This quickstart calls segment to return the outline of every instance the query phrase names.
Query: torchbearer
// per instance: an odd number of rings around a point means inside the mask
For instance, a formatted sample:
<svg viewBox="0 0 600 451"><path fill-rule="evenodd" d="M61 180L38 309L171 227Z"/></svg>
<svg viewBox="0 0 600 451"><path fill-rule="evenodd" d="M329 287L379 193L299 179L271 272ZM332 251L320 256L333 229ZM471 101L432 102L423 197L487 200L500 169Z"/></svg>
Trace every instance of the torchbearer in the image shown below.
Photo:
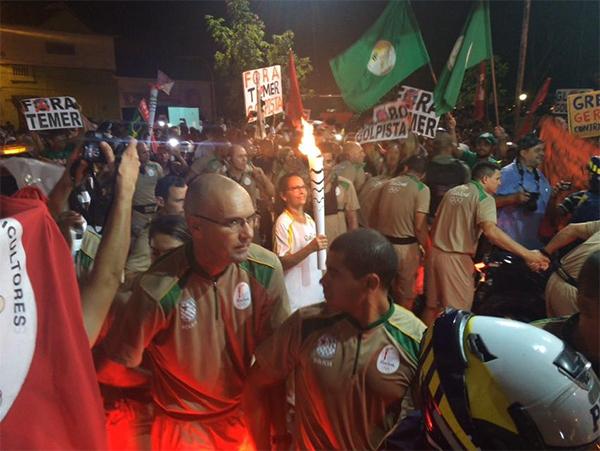
<svg viewBox="0 0 600 451"><path fill-rule="evenodd" d="M317 235L325 235L325 180L323 164L323 157L316 144L313 132L314 126L302 118L303 132L302 139L299 146L299 150L308 158L310 172L314 219L316 224ZM326 249L318 250L318 267L321 271L326 269Z"/></svg>

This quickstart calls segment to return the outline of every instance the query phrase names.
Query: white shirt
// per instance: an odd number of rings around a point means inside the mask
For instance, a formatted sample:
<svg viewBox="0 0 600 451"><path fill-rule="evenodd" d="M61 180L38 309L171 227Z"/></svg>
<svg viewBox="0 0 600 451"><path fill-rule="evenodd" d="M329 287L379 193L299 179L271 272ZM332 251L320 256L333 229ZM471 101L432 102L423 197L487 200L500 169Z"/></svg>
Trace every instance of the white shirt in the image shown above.
<svg viewBox="0 0 600 451"><path fill-rule="evenodd" d="M318 269L317 253L313 252L298 264L286 270L284 276L292 313L300 308L324 301L324 296L320 280L322 276L322 271ZM302 223L294 219L286 209L277 219L274 228L274 252L279 256L284 256L290 253L295 253L308 245L316 237L316 226L312 218L305 213L306 222Z"/></svg>

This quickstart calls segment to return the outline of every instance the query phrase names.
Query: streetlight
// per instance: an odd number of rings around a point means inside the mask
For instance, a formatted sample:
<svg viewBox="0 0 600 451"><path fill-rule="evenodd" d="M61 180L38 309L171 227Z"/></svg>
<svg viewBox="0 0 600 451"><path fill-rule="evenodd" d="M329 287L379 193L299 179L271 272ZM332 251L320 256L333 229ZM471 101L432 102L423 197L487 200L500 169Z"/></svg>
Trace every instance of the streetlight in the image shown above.
<svg viewBox="0 0 600 451"><path fill-rule="evenodd" d="M526 100L528 96L527 95L526 93L521 93L519 96L519 100L522 102Z"/></svg>

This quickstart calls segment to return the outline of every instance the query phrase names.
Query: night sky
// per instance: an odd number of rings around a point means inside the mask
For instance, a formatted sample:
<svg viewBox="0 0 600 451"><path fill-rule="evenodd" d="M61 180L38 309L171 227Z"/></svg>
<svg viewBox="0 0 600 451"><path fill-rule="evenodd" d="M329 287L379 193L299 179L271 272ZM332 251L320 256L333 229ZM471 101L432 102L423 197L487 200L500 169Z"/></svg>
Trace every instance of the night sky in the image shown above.
<svg viewBox="0 0 600 451"><path fill-rule="evenodd" d="M95 32L115 35L118 75L153 77L158 67L175 79L209 78L205 64L211 64L215 47L206 30L204 15L224 16L225 2L216 1L124 2L67 2L67 7ZM600 1L534 1L532 5L527 66L525 74L524 91L535 92L547 76L553 76L552 88L596 87L600 63L599 53ZM290 29L296 33L296 52L301 56L310 56L315 69L308 85L320 94L338 92L327 61L352 44L375 20L387 3L383 1L291 1L252 1L252 9L265 21L267 36ZM472 1L417 1L413 0L412 4L435 70L439 74L463 25ZM515 84L523 6L523 1L491 1L491 17L494 52L509 64L509 74L504 83L512 91ZM1 22L34 26L39 23L49 2L2 2ZM432 88L431 77L425 68L413 79L424 88Z"/></svg>

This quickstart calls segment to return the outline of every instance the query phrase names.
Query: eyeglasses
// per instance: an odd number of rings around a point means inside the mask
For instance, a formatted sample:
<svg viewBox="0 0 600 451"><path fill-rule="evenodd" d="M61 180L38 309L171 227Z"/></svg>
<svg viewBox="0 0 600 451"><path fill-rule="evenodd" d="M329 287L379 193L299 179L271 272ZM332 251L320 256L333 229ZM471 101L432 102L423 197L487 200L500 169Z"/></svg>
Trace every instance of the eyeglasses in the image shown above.
<svg viewBox="0 0 600 451"><path fill-rule="evenodd" d="M293 192L306 191L307 189L308 188L304 185L295 186L287 188L286 192L287 191L295 191Z"/></svg>
<svg viewBox="0 0 600 451"><path fill-rule="evenodd" d="M202 215L196 214L192 214L192 216L199 218L220 226L227 228L236 233L240 231L247 225L251 228L254 228L260 219L260 215L256 212L246 218L235 218L227 219L223 221L218 221L208 217Z"/></svg>

